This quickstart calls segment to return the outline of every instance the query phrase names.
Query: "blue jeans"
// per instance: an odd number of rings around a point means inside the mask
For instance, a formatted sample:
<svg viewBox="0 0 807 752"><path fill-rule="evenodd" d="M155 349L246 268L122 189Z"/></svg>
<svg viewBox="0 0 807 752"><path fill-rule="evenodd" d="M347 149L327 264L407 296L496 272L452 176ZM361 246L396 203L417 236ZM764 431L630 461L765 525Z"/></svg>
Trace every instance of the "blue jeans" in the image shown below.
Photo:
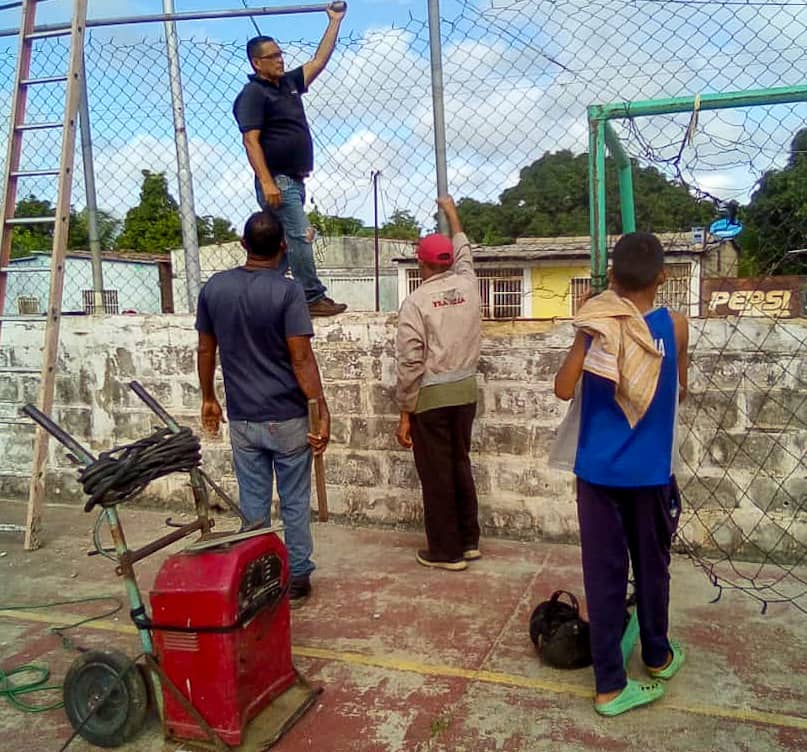
<svg viewBox="0 0 807 752"><path fill-rule="evenodd" d="M299 578L309 574L316 568L311 559L313 547L310 525L310 504L312 451L307 441L308 423L307 416L279 422L230 421L230 433L235 471L239 487L239 497L241 510L250 522L265 521L266 525L270 524L273 478L276 472L281 515L283 521L292 577Z"/></svg>
<svg viewBox="0 0 807 752"><path fill-rule="evenodd" d="M284 275L289 267L295 280L303 286L307 303L316 302L325 296L326 288L318 278L310 235L311 225L303 208L305 200L305 186L303 181L281 174L272 176L282 195L281 205L273 210L283 225L287 244L287 253L279 268ZM260 184L256 178L255 183L257 202L263 210L267 207Z"/></svg>

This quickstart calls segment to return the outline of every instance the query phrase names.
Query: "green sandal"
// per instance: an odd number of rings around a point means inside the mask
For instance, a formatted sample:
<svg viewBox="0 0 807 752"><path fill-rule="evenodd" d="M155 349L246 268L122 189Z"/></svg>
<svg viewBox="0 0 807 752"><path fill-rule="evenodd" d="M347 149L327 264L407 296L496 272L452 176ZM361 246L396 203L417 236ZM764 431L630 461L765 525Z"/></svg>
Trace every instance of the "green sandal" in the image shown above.
<svg viewBox="0 0 807 752"><path fill-rule="evenodd" d="M670 641L670 649L672 654L672 658L667 666L662 669L654 670L648 667L647 671L651 678L656 679L668 680L672 678L684 664L685 658L685 654L680 644L674 641Z"/></svg>
<svg viewBox="0 0 807 752"><path fill-rule="evenodd" d="M628 679L626 686L618 696L607 703L594 705L596 712L601 715L610 717L618 715L633 709L650 703L661 698L664 693L664 687L660 682L642 683L632 679Z"/></svg>

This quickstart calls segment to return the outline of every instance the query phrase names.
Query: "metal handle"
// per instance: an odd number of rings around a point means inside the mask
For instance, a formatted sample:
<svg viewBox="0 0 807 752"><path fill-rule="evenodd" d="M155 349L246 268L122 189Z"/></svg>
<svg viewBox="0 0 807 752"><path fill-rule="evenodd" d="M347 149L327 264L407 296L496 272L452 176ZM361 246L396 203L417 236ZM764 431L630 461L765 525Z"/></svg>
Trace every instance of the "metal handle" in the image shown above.
<svg viewBox="0 0 807 752"><path fill-rule="evenodd" d="M46 415L32 404L29 403L21 408L21 412L31 419L69 450L81 464L88 465L96 461L95 457L72 437Z"/></svg>

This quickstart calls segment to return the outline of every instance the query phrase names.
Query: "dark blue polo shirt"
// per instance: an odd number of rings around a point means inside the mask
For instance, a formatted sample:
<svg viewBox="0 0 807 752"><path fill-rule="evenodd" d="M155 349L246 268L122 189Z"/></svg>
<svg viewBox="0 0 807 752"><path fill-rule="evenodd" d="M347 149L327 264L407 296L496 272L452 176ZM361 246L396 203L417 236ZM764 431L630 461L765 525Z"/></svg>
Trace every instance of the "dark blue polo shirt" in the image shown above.
<svg viewBox="0 0 807 752"><path fill-rule="evenodd" d="M249 75L249 81L236 98L233 108L233 113L242 133L260 129L260 141L268 167L272 175L283 174L294 176L304 176L313 170L313 144L301 97L307 90L302 66L284 74L277 85L254 75Z"/></svg>
<svg viewBox="0 0 807 752"><path fill-rule="evenodd" d="M200 291L195 329L215 336L218 342L226 396L227 413L230 420L263 421L282 421L307 415L307 400L294 375L286 339L293 336L313 336L313 328L302 286L275 270L248 270L241 267L214 274Z"/></svg>

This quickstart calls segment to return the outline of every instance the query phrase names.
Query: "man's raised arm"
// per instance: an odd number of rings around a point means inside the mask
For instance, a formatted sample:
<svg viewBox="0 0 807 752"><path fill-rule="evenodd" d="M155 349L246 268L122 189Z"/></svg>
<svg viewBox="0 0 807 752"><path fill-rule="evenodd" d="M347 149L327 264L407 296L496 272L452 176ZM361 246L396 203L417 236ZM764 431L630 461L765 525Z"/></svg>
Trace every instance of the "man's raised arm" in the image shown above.
<svg viewBox="0 0 807 752"><path fill-rule="evenodd" d="M318 77L327 64L334 50L340 25L346 13L346 2L333 2L326 11L329 19L329 23L312 60L303 65L304 80L306 88Z"/></svg>

